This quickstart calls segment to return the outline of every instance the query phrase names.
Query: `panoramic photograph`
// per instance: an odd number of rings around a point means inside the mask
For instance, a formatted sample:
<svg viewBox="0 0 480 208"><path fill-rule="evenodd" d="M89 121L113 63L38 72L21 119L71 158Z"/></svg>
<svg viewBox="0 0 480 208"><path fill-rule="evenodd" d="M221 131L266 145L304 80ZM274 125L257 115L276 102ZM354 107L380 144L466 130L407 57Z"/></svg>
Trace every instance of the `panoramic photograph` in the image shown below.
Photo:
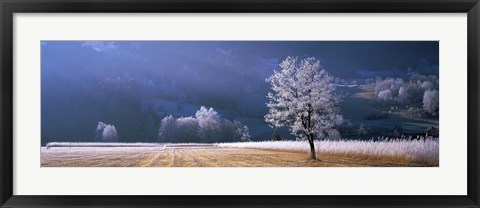
<svg viewBox="0 0 480 208"><path fill-rule="evenodd" d="M41 167L439 167L439 41L108 41L101 41L41 41L41 134L40 149Z"/></svg>

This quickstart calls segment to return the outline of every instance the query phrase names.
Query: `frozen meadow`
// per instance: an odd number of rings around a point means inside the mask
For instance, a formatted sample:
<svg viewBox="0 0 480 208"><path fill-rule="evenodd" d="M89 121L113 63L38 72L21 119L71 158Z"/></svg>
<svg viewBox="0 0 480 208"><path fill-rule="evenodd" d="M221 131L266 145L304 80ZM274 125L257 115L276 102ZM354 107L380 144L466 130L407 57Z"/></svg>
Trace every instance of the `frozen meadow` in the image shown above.
<svg viewBox="0 0 480 208"><path fill-rule="evenodd" d="M118 166L129 167L148 166L165 167L169 166L180 167L272 167L289 167L328 166L332 167L343 166L351 167L356 166L439 166L439 140L431 137L427 139L421 138L417 140L394 139L378 141L341 140L337 141L316 141L315 146L319 161L315 162L307 157L310 150L308 142L304 141L266 141L252 142L218 143L211 144L203 143L120 143L56 142L48 143L46 147L42 147L42 166L78 166L85 167L98 166L107 167Z"/></svg>
<svg viewBox="0 0 480 208"><path fill-rule="evenodd" d="M315 141L315 149L317 153L360 155L372 157L384 157L403 158L415 161L420 161L434 163L438 163L439 159L439 143L438 139L431 138L427 139L421 138L418 140L407 140L393 139L386 141L367 141L351 140L329 141ZM303 151L307 152L311 149L306 141L261 141L259 142L221 143L216 145L223 147L247 148L262 149L279 150L288 151Z"/></svg>

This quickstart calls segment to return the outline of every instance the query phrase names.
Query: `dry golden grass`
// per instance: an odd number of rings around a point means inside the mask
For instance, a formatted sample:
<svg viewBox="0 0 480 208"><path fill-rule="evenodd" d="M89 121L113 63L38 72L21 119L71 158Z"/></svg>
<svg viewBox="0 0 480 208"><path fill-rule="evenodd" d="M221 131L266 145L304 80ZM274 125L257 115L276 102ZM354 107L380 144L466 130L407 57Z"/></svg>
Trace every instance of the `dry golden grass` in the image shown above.
<svg viewBox="0 0 480 208"><path fill-rule="evenodd" d="M129 148L113 147L95 148L75 147L69 148L63 147L46 149L42 147L41 154L41 166L44 167L363 167L374 166L378 167L405 166L439 166L435 164L422 163L422 161L411 161L405 158L373 157L358 155L343 155L335 154L319 153L317 162L309 159L309 154L305 152L287 151L280 151L256 149L222 148L211 146L212 147L169 147L165 148L159 147Z"/></svg>

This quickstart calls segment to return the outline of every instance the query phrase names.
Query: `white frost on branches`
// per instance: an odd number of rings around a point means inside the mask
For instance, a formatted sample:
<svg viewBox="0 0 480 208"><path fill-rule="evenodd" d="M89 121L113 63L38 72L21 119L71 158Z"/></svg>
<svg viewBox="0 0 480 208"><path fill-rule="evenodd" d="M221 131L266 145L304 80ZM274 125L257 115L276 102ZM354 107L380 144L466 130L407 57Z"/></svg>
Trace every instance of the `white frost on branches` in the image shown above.
<svg viewBox="0 0 480 208"><path fill-rule="evenodd" d="M206 107L202 106L201 107L196 113L195 116L198 121L200 129L199 133L204 142L212 142L220 140L220 118L217 112L212 108L211 107L207 109Z"/></svg>
<svg viewBox="0 0 480 208"><path fill-rule="evenodd" d="M195 117L182 117L176 118L170 115L163 118L160 125L158 137L160 142L210 142L208 143L217 142L226 142L249 141L250 137L249 129L240 122L235 120L231 121L226 119L221 119L219 114L212 108L208 108L203 106L196 112Z"/></svg>
<svg viewBox="0 0 480 208"><path fill-rule="evenodd" d="M102 122L98 122L97 127L95 132L96 136L95 139L98 141L102 141L102 136L104 128L105 130L106 124Z"/></svg>
<svg viewBox="0 0 480 208"><path fill-rule="evenodd" d="M207 128L211 126L217 126L220 121L220 119L218 113L212 108L211 107L207 109L206 107L202 106L201 107L196 113L195 116L198 120L201 129L202 128Z"/></svg>
<svg viewBox="0 0 480 208"><path fill-rule="evenodd" d="M435 90L427 90L424 92L423 99L423 109L427 112L433 114L435 114L439 108L439 95L438 91L434 89Z"/></svg>
<svg viewBox="0 0 480 208"><path fill-rule="evenodd" d="M174 135L174 133L176 129L176 119L171 115L170 115L163 118L160 124L159 131L159 138L163 138L163 140L170 140Z"/></svg>
<svg viewBox="0 0 480 208"><path fill-rule="evenodd" d="M389 90L393 100L393 97L397 97L398 95L399 90L404 84L404 83L403 79L397 78L398 79L390 78L386 78L385 80L379 79L376 82L375 89L375 93L381 100L380 93L382 92L386 92L386 90Z"/></svg>
<svg viewBox="0 0 480 208"><path fill-rule="evenodd" d="M292 134L303 139L314 140L313 136L315 135L319 138L325 138L330 130L342 122L343 118L339 113L338 105L340 101L340 97L334 94L335 87L332 83L333 79L321 66L319 61L313 57L301 60L297 57L287 57L280 65L281 71L275 71L273 75L267 79L271 86L273 92L268 93L269 103L267 103L269 111L265 117L265 121L277 127L288 126Z"/></svg>
<svg viewBox="0 0 480 208"><path fill-rule="evenodd" d="M380 100L387 101L392 100L393 98L392 94L390 89L386 89L386 90L381 91L378 93L378 97Z"/></svg>
<svg viewBox="0 0 480 208"><path fill-rule="evenodd" d="M395 105L399 104L402 105L412 107L420 107L425 106L425 99L423 98L426 92L430 90L434 90L438 93L439 86L439 82L438 77L433 75L429 76L426 76L418 74L411 75L409 79L406 83L400 78L387 78L383 79L377 76L375 84L374 92L378 100L384 102L389 102ZM430 107L423 107L424 111L431 114L434 114L435 109L430 109Z"/></svg>
<svg viewBox="0 0 480 208"><path fill-rule="evenodd" d="M243 141L250 141L251 136L250 135L249 128L247 126L243 126L243 128L241 128L237 129L237 134L240 135L241 135L240 140Z"/></svg>
<svg viewBox="0 0 480 208"><path fill-rule="evenodd" d="M98 124L96 130L96 139L97 141L106 142L114 142L118 141L118 133L114 125L108 124L102 122L98 122Z"/></svg>

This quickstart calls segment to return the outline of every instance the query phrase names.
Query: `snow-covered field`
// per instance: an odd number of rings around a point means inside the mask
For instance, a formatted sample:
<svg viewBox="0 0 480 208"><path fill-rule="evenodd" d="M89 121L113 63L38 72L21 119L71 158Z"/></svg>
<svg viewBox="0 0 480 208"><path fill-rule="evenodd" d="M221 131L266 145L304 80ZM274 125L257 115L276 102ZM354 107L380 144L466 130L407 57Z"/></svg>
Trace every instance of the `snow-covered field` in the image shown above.
<svg viewBox="0 0 480 208"><path fill-rule="evenodd" d="M397 140L384 141L354 141L350 140L334 141L316 141L315 146L317 153L346 154L352 154L365 155L375 157L393 157L404 158L419 161L429 161L438 163L439 157L439 143L438 139L414 140L410 141L406 140ZM308 143L304 141L262 141L260 142L250 142L228 143L221 143L216 145L222 147L249 148L293 151L302 151L309 152L310 148Z"/></svg>

